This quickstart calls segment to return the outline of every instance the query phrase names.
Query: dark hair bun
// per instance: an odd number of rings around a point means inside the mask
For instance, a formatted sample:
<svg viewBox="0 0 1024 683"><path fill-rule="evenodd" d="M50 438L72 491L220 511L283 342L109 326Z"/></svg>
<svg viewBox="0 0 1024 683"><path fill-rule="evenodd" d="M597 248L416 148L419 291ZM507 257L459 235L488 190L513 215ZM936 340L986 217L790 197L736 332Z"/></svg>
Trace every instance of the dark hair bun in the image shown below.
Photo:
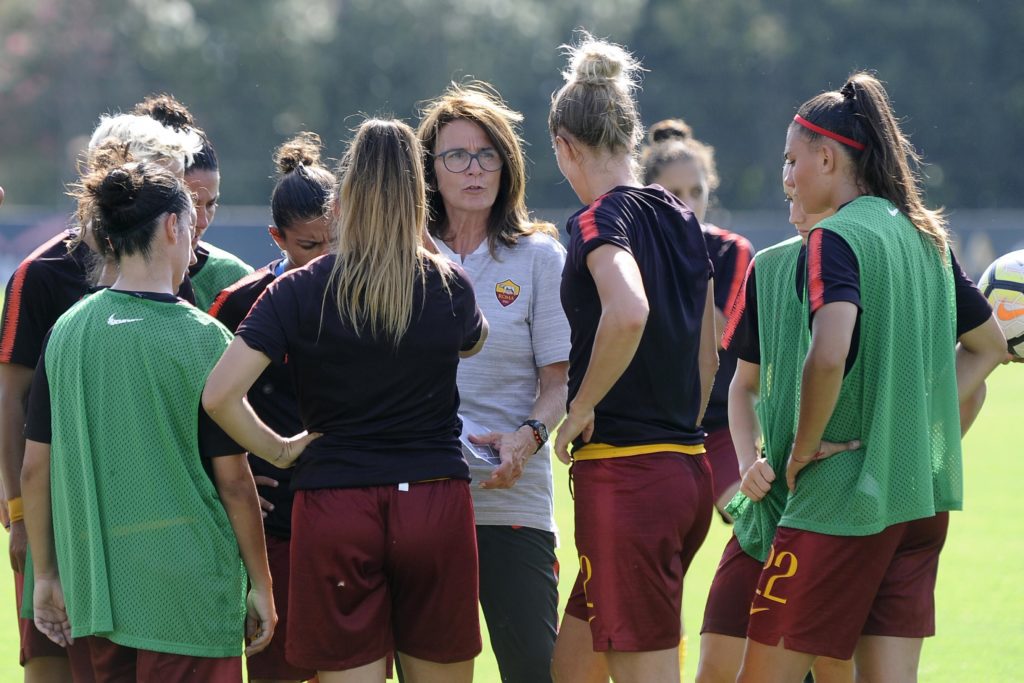
<svg viewBox="0 0 1024 683"><path fill-rule="evenodd" d="M151 95L135 107L134 113L140 115L147 115L160 123L177 131L195 126L193 116L186 107L170 94L163 93L158 95Z"/></svg>
<svg viewBox="0 0 1024 683"><path fill-rule="evenodd" d="M102 215L107 218L106 227L109 232L116 232L120 229L131 228L130 224L126 225L122 219L126 214L130 214L134 207L140 191L145 182L145 178L141 166L137 164L131 164L111 169L102 180L96 190L97 206Z"/></svg>
<svg viewBox="0 0 1024 683"><path fill-rule="evenodd" d="M652 144L662 142L673 140L678 140L682 141L692 139L693 135L692 129L683 119L666 119L653 124L649 132L649 139Z"/></svg>
<svg viewBox="0 0 1024 683"><path fill-rule="evenodd" d="M295 137L281 145L275 152L274 161L280 175L287 175L302 166L316 166L320 164L321 139L315 132L299 132Z"/></svg>

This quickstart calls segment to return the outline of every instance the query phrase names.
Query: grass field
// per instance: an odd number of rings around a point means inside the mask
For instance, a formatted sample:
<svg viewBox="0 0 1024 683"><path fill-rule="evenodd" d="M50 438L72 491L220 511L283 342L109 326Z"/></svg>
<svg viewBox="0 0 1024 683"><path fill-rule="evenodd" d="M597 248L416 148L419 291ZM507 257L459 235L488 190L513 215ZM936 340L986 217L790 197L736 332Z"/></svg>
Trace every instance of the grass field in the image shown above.
<svg viewBox="0 0 1024 683"><path fill-rule="evenodd" d="M937 637L926 640L919 678L924 683L962 683L1024 681L1024 534L1021 530L1016 485L1024 475L1024 447L1014 439L1017 418L1024 420L1024 366L1001 366L990 380L987 404L965 443L965 512L954 514L942 559L937 592ZM684 613L690 635L684 680L693 681L699 644L697 635L710 580L729 533L728 527L716 521L688 576ZM13 612L13 584L6 561L0 571L0 612L7 615L0 624L0 683L22 680L17 660L18 641ZM573 541L572 505L568 495L565 468L556 467L556 511L563 539L559 554L562 570L560 592L563 605L578 570ZM499 676L485 636L485 651L477 660L475 680L484 683L498 683Z"/></svg>

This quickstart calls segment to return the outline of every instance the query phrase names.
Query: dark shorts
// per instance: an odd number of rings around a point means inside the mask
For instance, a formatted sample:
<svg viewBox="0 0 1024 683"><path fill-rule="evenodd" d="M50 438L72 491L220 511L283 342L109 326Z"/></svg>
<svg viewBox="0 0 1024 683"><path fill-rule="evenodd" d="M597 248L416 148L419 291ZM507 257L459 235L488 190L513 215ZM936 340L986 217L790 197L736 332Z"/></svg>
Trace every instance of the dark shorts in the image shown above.
<svg viewBox="0 0 1024 683"><path fill-rule="evenodd" d="M551 681L550 672L553 648L557 633L558 581L558 564L555 552L555 536L553 532L527 527L481 525L476 527L480 569L480 601L487 624L491 645L504 683L545 683Z"/></svg>
<svg viewBox="0 0 1024 683"><path fill-rule="evenodd" d="M742 550L734 534L727 543L711 585L706 605L701 633L713 633L742 639L746 638L751 602L755 594L762 571L762 563Z"/></svg>
<svg viewBox="0 0 1024 683"><path fill-rule="evenodd" d="M707 433L705 440L705 446L707 458L712 474L713 498L716 504L731 486L739 484L740 480L738 459L728 426Z"/></svg>
<svg viewBox="0 0 1024 683"><path fill-rule="evenodd" d="M787 649L840 659L851 658L860 635L921 638L935 634L934 593L940 552L947 534L948 513L894 525L875 535L858 537L830 535L779 527L750 610L748 638L774 648L781 640Z"/></svg>
<svg viewBox="0 0 1024 683"><path fill-rule="evenodd" d="M315 670L299 668L288 663L285 658L285 646L287 634L288 602L290 571L290 540L270 535L265 535L270 570L273 581L273 594L278 620L274 635L268 647L256 655L247 658L247 669L249 678L303 681L315 677Z"/></svg>
<svg viewBox="0 0 1024 683"><path fill-rule="evenodd" d="M56 644L36 628L32 620L24 619L20 616L22 611L25 574L14 571L16 606L18 618L20 641L20 650L19 661L23 667L29 660L40 657L56 657L67 658L68 654L66 649Z"/></svg>
<svg viewBox="0 0 1024 683"><path fill-rule="evenodd" d="M240 656L219 658L190 656L157 652L122 646L98 635L75 640L88 646L96 680L105 683L192 683L196 681L207 683L242 683L242 665Z"/></svg>
<svg viewBox="0 0 1024 683"><path fill-rule="evenodd" d="M409 484L406 492L394 485L348 489L299 490L293 506L287 660L297 666L323 671L347 670L374 662L395 650L435 663L452 663L472 659L482 650L479 626L477 546L469 484L461 479Z"/></svg>
<svg viewBox="0 0 1024 683"><path fill-rule="evenodd" d="M566 607L566 614L590 623L594 651L650 651L674 648L680 643L680 609L684 575L707 533L713 509L710 472L704 456L673 453L656 453L638 456L574 462L572 473L575 491L576 546L580 557L580 573Z"/></svg>

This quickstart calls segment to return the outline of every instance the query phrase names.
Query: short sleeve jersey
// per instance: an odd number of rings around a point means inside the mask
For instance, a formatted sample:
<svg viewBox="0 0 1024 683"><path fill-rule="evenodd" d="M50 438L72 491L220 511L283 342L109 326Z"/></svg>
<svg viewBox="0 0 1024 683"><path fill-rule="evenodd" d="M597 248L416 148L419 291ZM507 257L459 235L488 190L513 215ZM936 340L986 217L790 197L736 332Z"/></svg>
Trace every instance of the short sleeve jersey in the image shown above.
<svg viewBox="0 0 1024 683"><path fill-rule="evenodd" d="M72 250L68 249L69 242L77 236L73 230L67 230L45 242L21 263L8 282L4 301L2 330L0 334L0 362L17 364L34 369L41 355L44 338L58 318L74 304L89 293L88 270L93 253L85 243L80 241Z"/></svg>
<svg viewBox="0 0 1024 683"><path fill-rule="evenodd" d="M638 265L649 306L647 323L637 351L627 369L595 409L595 429L591 442L618 447L666 444L702 447L703 433L697 422L701 400L698 355L701 325L709 280L713 273L699 222L685 205L658 185L644 188L618 186L569 218L567 226L570 237L560 293L571 329L571 344L568 395L570 404L575 397L589 364L602 309L597 287L587 265L587 256L597 248L609 244L630 254ZM583 441L577 440L573 447L580 450Z"/></svg>
<svg viewBox="0 0 1024 683"><path fill-rule="evenodd" d="M499 245L492 257L486 241L463 261L441 241L437 246L453 261L462 265L474 283L477 301L489 324L488 341L478 354L459 363L458 380L462 414L487 430L512 432L529 416L538 394L538 368L569 360L569 327L557 293L566 251L557 240L542 234L521 236L515 246ZM472 489L477 525L513 525L555 531L550 444L545 444L527 463L521 477L511 489ZM467 457L474 480L484 481L489 478L495 466L477 460L470 453Z"/></svg>
<svg viewBox="0 0 1024 683"><path fill-rule="evenodd" d="M248 401L262 421L277 433L288 436L298 433L303 429L291 376L288 369L286 356L284 364L272 364L260 376L247 394ZM246 276L218 294L209 312L230 330L235 331L264 290L276 279L282 260L278 259ZM264 528L268 534L281 538L289 538L293 493L290 486L293 470L276 468L261 458L250 455L248 459L254 475L270 477L278 482L278 486L259 487L260 495L275 506L264 519Z"/></svg>
<svg viewBox="0 0 1024 683"><path fill-rule="evenodd" d="M294 385L304 428L324 435L310 444L296 463L292 481L293 489L340 488L382 485L442 478L469 479L469 470L461 452L456 379L460 351L472 348L480 338L483 318L477 306L471 283L461 268L454 264L446 288L442 275L431 260L426 260L425 284L413 275L413 307L409 327L398 344L352 327L337 312L330 278L335 256L327 255L277 278L263 293L236 332L249 346L267 356L272 363L287 363Z"/></svg>
<svg viewBox="0 0 1024 683"><path fill-rule="evenodd" d="M233 254L206 242L199 242L195 249L197 263L190 267L189 274L195 294L195 305L203 311L207 311L217 295L224 289L245 276L253 272L253 268Z"/></svg>
<svg viewBox="0 0 1024 683"><path fill-rule="evenodd" d="M703 225L705 242L714 271L714 295L716 308L728 317L742 289L743 279L754 252L751 243L741 235L712 225ZM728 421L727 409L729 385L736 368L736 355L730 351L719 349L719 364L708 405L703 420L703 427L709 431L725 427Z"/></svg>

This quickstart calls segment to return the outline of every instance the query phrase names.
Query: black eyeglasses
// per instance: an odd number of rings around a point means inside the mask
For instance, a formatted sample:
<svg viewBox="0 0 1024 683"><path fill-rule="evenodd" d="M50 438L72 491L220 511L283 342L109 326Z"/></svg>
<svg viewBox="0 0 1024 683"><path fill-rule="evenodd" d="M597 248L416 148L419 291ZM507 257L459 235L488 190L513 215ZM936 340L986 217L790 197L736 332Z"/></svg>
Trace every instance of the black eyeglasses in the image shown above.
<svg viewBox="0 0 1024 683"><path fill-rule="evenodd" d="M466 171L470 166L473 160L476 159L481 169L488 172L498 171L502 166L502 158L494 148L485 148L475 153L471 153L464 149L458 148L436 154L435 157L441 160L447 170L453 173L461 173Z"/></svg>

